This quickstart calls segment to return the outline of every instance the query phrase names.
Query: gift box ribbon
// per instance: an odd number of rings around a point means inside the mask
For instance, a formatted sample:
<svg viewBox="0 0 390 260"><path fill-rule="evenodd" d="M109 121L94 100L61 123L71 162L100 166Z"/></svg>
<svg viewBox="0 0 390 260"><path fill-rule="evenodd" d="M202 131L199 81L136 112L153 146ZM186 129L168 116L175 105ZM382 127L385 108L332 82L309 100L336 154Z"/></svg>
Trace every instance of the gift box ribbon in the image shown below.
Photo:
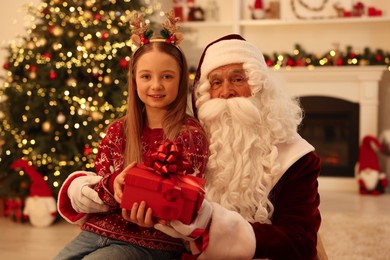
<svg viewBox="0 0 390 260"><path fill-rule="evenodd" d="M176 200L181 193L180 182L188 184L198 188L200 192L204 194L203 185L205 180L191 176L186 176L187 171L191 165L191 164L187 156L185 156L182 145L176 142L166 141L159 146L156 152L152 152L148 154L145 159L144 164L145 168L150 171L155 173L165 178L170 178L173 182L176 188L165 194L167 201L172 201Z"/></svg>
<svg viewBox="0 0 390 260"><path fill-rule="evenodd" d="M168 177L170 175L174 174L185 175L187 170L191 165L188 158L184 154L182 145L175 142L166 141L159 146L156 152L153 152L147 155L144 164L149 167L152 168L155 173L160 175L164 177Z"/></svg>

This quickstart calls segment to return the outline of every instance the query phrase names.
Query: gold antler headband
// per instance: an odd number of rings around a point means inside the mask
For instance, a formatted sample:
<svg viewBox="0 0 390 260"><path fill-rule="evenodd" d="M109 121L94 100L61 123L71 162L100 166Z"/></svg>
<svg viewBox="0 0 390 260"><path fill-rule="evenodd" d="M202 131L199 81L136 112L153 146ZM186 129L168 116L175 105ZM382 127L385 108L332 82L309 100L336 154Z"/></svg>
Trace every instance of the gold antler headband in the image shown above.
<svg viewBox="0 0 390 260"><path fill-rule="evenodd" d="M142 46L151 42L165 42L172 45L177 46L181 43L184 38L182 33L178 32L180 27L175 24L180 21L180 17L175 17L174 10L165 13L167 20L161 24L163 28L160 32L160 34L164 39L151 39L153 35L153 30L149 29L149 25L144 20L144 14L135 13L130 23L132 27L132 33L131 40L138 48Z"/></svg>

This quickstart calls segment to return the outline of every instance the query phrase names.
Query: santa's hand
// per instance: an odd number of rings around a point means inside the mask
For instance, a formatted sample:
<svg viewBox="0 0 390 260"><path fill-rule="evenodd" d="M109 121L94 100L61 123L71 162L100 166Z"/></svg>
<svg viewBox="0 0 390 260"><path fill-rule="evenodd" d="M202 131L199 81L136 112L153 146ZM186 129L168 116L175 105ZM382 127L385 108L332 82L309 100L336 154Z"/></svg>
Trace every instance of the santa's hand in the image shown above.
<svg viewBox="0 0 390 260"><path fill-rule="evenodd" d="M74 179L69 186L67 193L70 200L73 208L76 212L81 213L92 213L105 212L109 210L109 207L99 198L98 194L92 187L100 181L102 177L94 175L89 175L87 176L81 176Z"/></svg>
<svg viewBox="0 0 390 260"><path fill-rule="evenodd" d="M199 237L206 229L210 221L213 210L213 206L205 199L204 199L195 221L189 225L184 224L180 221L176 220L170 222L168 226L160 223L153 226L156 228L156 229L172 237L179 238L189 241L193 240Z"/></svg>

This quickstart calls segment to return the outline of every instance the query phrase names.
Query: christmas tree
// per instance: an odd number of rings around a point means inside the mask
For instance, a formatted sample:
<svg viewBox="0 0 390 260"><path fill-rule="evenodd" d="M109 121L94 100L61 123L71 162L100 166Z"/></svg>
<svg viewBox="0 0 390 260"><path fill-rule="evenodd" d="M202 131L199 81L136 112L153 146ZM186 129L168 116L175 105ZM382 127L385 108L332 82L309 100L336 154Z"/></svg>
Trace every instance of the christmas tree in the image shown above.
<svg viewBox="0 0 390 260"><path fill-rule="evenodd" d="M93 171L97 147L109 123L123 115L127 96L127 69L131 51L131 30L129 21L134 12L140 10L146 13L151 13L151 9L146 10L137 0L43 0L40 7L30 7L29 12L36 19L19 45L8 45L9 56L3 66L5 72L3 77L4 83L0 88L0 195L23 197L28 194L29 180L22 171L11 170L9 166L18 159L22 158L29 161L44 177L56 196L62 183L70 173L79 170Z"/></svg>

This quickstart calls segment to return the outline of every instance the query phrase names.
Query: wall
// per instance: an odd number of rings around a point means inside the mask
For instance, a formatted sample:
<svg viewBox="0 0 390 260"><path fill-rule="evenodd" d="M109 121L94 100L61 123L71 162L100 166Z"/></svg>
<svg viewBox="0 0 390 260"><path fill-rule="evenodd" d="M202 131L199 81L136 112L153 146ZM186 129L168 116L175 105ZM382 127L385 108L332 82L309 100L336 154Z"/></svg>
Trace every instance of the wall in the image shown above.
<svg viewBox="0 0 390 260"><path fill-rule="evenodd" d="M26 26L30 23L29 18L27 14L24 9L26 4L34 4L36 5L42 1L38 0L15 0L11 1L0 1L0 32L1 30L0 39L0 65L3 65L8 54L6 50L3 49L11 43L16 41L18 35L26 35Z"/></svg>

